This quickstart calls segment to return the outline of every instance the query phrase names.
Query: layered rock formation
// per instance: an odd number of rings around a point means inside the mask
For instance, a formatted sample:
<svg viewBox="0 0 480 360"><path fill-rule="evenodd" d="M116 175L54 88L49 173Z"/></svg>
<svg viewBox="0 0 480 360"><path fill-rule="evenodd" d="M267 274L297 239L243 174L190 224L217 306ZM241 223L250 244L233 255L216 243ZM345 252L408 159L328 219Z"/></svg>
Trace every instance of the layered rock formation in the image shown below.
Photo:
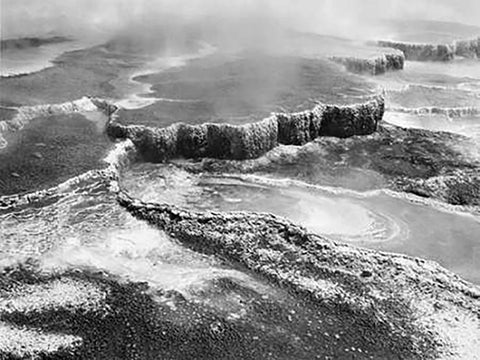
<svg viewBox="0 0 480 360"><path fill-rule="evenodd" d="M321 137L301 147L279 147L256 159L240 161L207 159L197 162L178 163L192 172L244 173L272 173L312 183L338 185L338 171L361 171L370 173L370 181L378 186L431 198L454 205L468 205L473 207L464 210L476 212L480 211L480 163L475 155L466 154L466 150L475 152L475 147L467 137L446 132L435 132L426 130L402 128L385 123L381 123L374 134L366 136L358 136L347 138Z"/></svg>
<svg viewBox="0 0 480 360"><path fill-rule="evenodd" d="M421 61L448 61L453 60L455 56L458 56L470 58L480 58L480 37L463 40L456 40L451 43L441 44L430 44L410 43L398 41L381 40L377 42L377 46L392 48L400 50L404 53L406 60Z"/></svg>
<svg viewBox="0 0 480 360"><path fill-rule="evenodd" d="M402 70L404 66L405 56L400 52L396 53L389 53L373 58L344 57L338 56L331 57L330 59L335 62L344 65L348 71L360 74L366 73L372 75L378 75L383 74L388 71Z"/></svg>
<svg viewBox="0 0 480 360"><path fill-rule="evenodd" d="M432 106L428 107L408 108L398 106L400 107L390 107L386 110L390 111L418 115L444 115L450 118L458 117L471 116L475 116L480 115L480 108L474 107L442 107Z"/></svg>
<svg viewBox="0 0 480 360"><path fill-rule="evenodd" d="M197 158L204 157L223 159L249 159L258 157L280 144L291 145L302 145L320 136L350 137L356 135L364 135L373 133L376 129L378 123L382 118L384 110L384 97L377 96L371 100L364 103L346 106L328 105L319 104L311 110L291 114L277 113L259 122L238 126L227 124L214 124L208 123L200 125L175 124L165 128L156 128L132 125L126 126L116 122L116 113L111 114L111 119L107 127L107 132L112 138L130 139L137 147L147 160L159 162L175 157Z"/></svg>
<svg viewBox="0 0 480 360"><path fill-rule="evenodd" d="M119 203L136 217L146 221L171 234L183 244L195 250L208 254L214 254L255 272L299 295L304 296L330 309L350 314L356 319L355 330L364 332L368 338L370 326L387 329L388 335L381 341L387 341L393 354L403 353L406 357L439 358L441 353L466 355L480 350L480 343L469 343L470 329L480 325L480 290L440 267L435 263L400 255L386 254L339 244L309 233L304 229L274 215L243 212L239 213L197 213L166 204L144 203L120 192ZM462 333L465 338L455 336Z"/></svg>
<svg viewBox="0 0 480 360"><path fill-rule="evenodd" d="M403 52L406 60L415 61L449 61L453 59L455 54L455 48L453 45L445 44L440 44L436 45L430 44L420 44L394 41L382 40L377 43L378 46L397 49Z"/></svg>
<svg viewBox="0 0 480 360"><path fill-rule="evenodd" d="M467 40L458 40L454 42L455 48L455 55L470 58L480 58L480 37L475 38Z"/></svg>

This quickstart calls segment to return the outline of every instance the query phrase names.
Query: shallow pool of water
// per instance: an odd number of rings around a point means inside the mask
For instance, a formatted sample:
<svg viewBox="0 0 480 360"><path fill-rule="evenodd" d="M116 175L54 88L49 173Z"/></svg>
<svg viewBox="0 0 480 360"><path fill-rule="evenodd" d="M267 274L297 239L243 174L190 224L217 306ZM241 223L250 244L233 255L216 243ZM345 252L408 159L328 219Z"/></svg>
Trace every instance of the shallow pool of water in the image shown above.
<svg viewBox="0 0 480 360"><path fill-rule="evenodd" d="M304 226L310 231L337 240L360 246L386 251L396 252L435 260L469 280L480 283L480 220L474 216L440 209L432 205L414 203L406 198L396 197L387 191L375 191L359 192L322 187L318 187L291 181L260 177L225 175L227 176L194 175L170 166L147 164L140 164L127 171L122 184L135 196L147 201L165 202L197 210L269 212L289 219Z"/></svg>
<svg viewBox="0 0 480 360"><path fill-rule="evenodd" d="M11 76L36 72L44 69L53 66L52 61L65 52L77 50L84 48L91 45L76 41L65 41L67 42L54 43L37 47L33 47L17 49L15 48L2 51L1 56L0 76Z"/></svg>

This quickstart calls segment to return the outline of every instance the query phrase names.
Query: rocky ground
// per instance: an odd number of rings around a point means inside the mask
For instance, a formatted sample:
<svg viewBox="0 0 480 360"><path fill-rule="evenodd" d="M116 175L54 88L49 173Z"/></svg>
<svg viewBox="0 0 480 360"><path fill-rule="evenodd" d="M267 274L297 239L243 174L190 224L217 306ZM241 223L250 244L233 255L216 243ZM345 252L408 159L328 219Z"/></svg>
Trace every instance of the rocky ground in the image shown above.
<svg viewBox="0 0 480 360"><path fill-rule="evenodd" d="M194 251L216 257L227 268L237 269L270 288L262 293L227 277L215 279L203 291L214 303L189 299L176 291L167 291L90 268L46 272L38 258L0 270L0 358L88 359L97 358L244 359L310 359L314 358L405 359L471 358L479 353L480 289L431 261L352 247L309 233L303 228L275 215L247 212L230 213L194 212L168 204L145 203L114 186L120 207ZM192 172L256 173L300 179L313 184L338 185L338 174L359 172L362 180L350 187L361 189L387 188L466 207L474 213L480 204L479 161L468 138L450 133L401 128L383 123L384 101L382 96L372 97L374 86L327 60L282 60L271 56L237 60L216 58L137 79L153 85L149 96L180 100L159 102L141 109L122 109L94 98L92 103L110 117L106 132L111 138L130 139L146 161L170 161ZM67 178L97 167L109 144L95 123L76 111L59 114L54 113L27 119L22 130L5 136L8 146L0 150L1 184L4 194L34 190L56 184ZM89 94L110 98L121 98L123 91L116 81L147 61L112 43L105 46L69 53L57 59L54 67L28 76L1 79L3 87L11 90L0 95L5 122L16 118L10 107L68 102ZM376 73L379 65L370 57L355 70ZM385 68L398 69L404 60L400 55L385 62ZM238 303L238 313L221 306L225 298ZM118 181L118 168L97 175ZM278 69L273 75L263 76L265 69ZM179 120L188 120L188 125L171 125ZM32 196L32 206L42 206ZM261 122L272 110L277 113Z"/></svg>
<svg viewBox="0 0 480 360"><path fill-rule="evenodd" d="M197 161L180 162L179 165L195 172L202 171L225 173L231 172L272 174L279 176L298 179L317 184L337 185L338 174L358 171L367 172L372 180L364 179L364 185L358 189L371 189L382 184L394 190L405 191L423 197L428 197L446 202L453 205L465 205L477 207L480 205L480 164L477 159L468 154L478 146L469 139L462 136L445 132L434 132L417 129L407 129L381 123L374 134L363 136L355 136L344 139L336 137L318 137L313 142L303 146L275 148L257 159L243 161L221 160L209 158L203 159L194 155L189 157L197 158Z"/></svg>
<svg viewBox="0 0 480 360"><path fill-rule="evenodd" d="M25 124L21 131L10 132L4 136L7 146L0 150L0 195L8 195L29 192L33 190L47 188L92 169L104 167L102 160L112 146L103 132L103 126L105 120L100 112L94 112L87 115L94 118L93 122L86 118L84 114L77 113L42 116L36 116L34 120Z"/></svg>
<svg viewBox="0 0 480 360"><path fill-rule="evenodd" d="M194 213L169 205L142 203L121 192L119 201L130 213L174 235L179 241L195 250L222 257L256 272L297 294L324 306L334 312L351 313L355 322L348 327L364 334L367 342L379 340L400 357L436 358L444 351L459 351L468 354L480 345L477 341L461 343L450 338L454 333L468 334L470 328L478 326L480 290L432 263L408 257L358 249L336 243L308 233L303 229L275 216L252 213ZM451 323L458 311L462 319ZM448 349L455 342L457 349Z"/></svg>

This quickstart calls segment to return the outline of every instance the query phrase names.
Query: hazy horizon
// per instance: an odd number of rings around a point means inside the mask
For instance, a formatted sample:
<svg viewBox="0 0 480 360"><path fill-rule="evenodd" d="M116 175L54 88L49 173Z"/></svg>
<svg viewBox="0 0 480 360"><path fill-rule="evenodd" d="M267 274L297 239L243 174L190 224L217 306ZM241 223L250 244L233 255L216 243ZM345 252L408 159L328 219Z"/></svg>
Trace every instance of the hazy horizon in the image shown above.
<svg viewBox="0 0 480 360"><path fill-rule="evenodd" d="M141 33L159 27L163 29L167 26L182 27L187 24L203 22L208 17L208 23L217 22L238 27L249 28L254 24L254 32L267 32L278 26L303 31L351 37L369 37L372 29L379 20L386 19L409 20L428 20L459 23L480 26L480 1L466 0L461 2L450 0L421 0L414 3L398 0L385 1L375 0L326 0L322 1L302 0L298 1L282 0L236 0L232 1L208 0L57 0L38 1L31 0L1 0L1 39L26 36L59 35L71 35L77 37L111 37L118 33L137 30ZM257 24L269 24L260 28ZM226 30L223 24L220 31Z"/></svg>

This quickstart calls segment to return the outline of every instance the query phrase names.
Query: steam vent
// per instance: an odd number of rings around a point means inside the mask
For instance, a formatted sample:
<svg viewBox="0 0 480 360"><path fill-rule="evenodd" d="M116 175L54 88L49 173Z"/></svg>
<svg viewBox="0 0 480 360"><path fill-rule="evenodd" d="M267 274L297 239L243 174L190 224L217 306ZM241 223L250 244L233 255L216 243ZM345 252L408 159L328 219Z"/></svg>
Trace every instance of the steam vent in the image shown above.
<svg viewBox="0 0 480 360"><path fill-rule="evenodd" d="M0 102L0 359L177 359L181 360L268 359L480 359L480 26L478 3L468 0L460 7L453 1L390 4L374 0L363 4L340 0L332 4L303 0L295 4L280 0L261 3L202 1L201 9L189 1L97 1L95 8L85 1L2 2Z"/></svg>

